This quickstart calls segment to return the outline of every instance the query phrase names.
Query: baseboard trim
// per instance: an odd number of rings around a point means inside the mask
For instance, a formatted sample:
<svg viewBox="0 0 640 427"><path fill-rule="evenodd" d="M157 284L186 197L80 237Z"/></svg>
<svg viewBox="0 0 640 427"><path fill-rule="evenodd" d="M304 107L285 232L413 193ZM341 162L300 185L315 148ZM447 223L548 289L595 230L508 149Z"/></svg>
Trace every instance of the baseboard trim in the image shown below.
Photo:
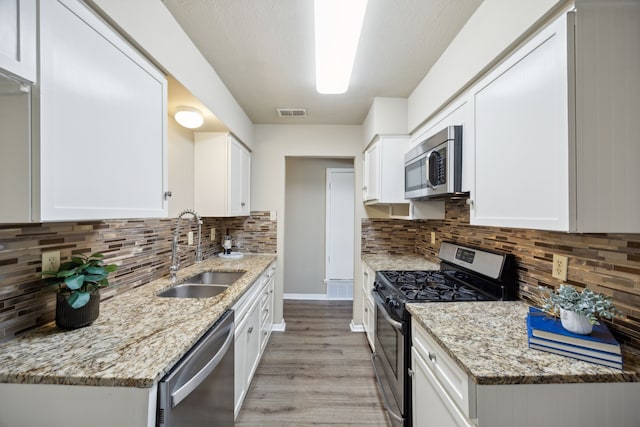
<svg viewBox="0 0 640 427"><path fill-rule="evenodd" d="M286 293L282 295L284 300L334 300L347 301L354 299L351 297L330 297L325 294L300 294Z"/></svg>
<svg viewBox="0 0 640 427"><path fill-rule="evenodd" d="M350 328L352 332L359 333L361 333L365 332L364 325L356 325L352 319L350 323Z"/></svg>
<svg viewBox="0 0 640 427"><path fill-rule="evenodd" d="M286 328L286 324L284 318L281 323L277 324L272 324L271 331L274 332L284 332Z"/></svg>

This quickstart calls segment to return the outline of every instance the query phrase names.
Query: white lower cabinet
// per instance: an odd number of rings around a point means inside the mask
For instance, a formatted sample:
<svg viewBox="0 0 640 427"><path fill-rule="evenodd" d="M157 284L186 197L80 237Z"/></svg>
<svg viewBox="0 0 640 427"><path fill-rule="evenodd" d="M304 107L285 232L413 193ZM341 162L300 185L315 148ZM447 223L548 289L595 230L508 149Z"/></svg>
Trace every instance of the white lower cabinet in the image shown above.
<svg viewBox="0 0 640 427"><path fill-rule="evenodd" d="M574 427L637 427L640 414L637 398L640 394L640 382L588 383L512 384L483 385L475 383L472 379L421 326L412 319L412 342L411 359L413 427L530 427L551 426Z"/></svg>
<svg viewBox="0 0 640 427"><path fill-rule="evenodd" d="M273 293L275 265L273 262L262 275L258 278L254 284L233 307L235 314L234 369L234 417L237 417L250 386L254 374L258 366L270 335L273 321Z"/></svg>
<svg viewBox="0 0 640 427"><path fill-rule="evenodd" d="M362 262L362 273L363 277L362 282L362 317L363 327L368 341L372 351L375 351L375 321L376 323L375 314L375 303L373 300L372 294L373 284L375 280L375 272L364 262Z"/></svg>

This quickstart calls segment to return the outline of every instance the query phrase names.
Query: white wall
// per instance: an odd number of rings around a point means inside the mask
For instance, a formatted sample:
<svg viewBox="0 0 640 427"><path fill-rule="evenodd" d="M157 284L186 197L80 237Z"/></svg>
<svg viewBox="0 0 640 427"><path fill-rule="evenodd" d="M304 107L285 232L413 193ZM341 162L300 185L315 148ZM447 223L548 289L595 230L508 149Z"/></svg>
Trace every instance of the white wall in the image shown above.
<svg viewBox="0 0 640 427"><path fill-rule="evenodd" d="M276 306L274 316L274 323L280 323L282 319L283 269L286 260L284 248L285 236L284 216L285 208L285 160L286 156L313 157L333 157L354 158L356 195L354 260L356 268L354 272L354 288L360 285L360 247L360 239L361 219L364 214L360 189L362 185L362 126L302 125L255 125L255 138L256 142L252 156L252 197L251 202L252 210L268 210L277 212L277 250L278 254L275 293ZM360 324L361 302L359 293L354 291L354 322Z"/></svg>
<svg viewBox="0 0 640 427"><path fill-rule="evenodd" d="M523 35L529 30L543 21L567 1L557 0L484 0L465 25L409 97L408 104L408 128L410 133L466 88L475 78L495 64L513 47L523 39Z"/></svg>
<svg viewBox="0 0 640 427"><path fill-rule="evenodd" d="M169 200L168 217L175 217L183 210L188 208L193 209L194 205L194 138L193 131L185 128L177 124L173 118L169 117L167 121L168 123L167 141L168 145L168 187L172 194Z"/></svg>
<svg viewBox="0 0 640 427"><path fill-rule="evenodd" d="M362 125L364 140L363 148L366 148L376 135L385 134L391 134L406 135L408 132L407 124L408 106L408 102L407 98L376 97L373 102L367 115Z"/></svg>
<svg viewBox="0 0 640 427"><path fill-rule="evenodd" d="M103 14L133 40L135 44L161 67L174 77L197 98L243 142L253 149L253 124L229 91L216 72L196 47L160 0L87 0L93 7Z"/></svg>

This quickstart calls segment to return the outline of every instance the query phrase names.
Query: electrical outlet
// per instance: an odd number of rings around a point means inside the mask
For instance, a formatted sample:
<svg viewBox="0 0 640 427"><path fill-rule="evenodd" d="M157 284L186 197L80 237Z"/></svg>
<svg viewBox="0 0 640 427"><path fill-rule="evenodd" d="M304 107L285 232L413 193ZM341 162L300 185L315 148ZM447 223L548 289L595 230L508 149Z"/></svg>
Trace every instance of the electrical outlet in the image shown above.
<svg viewBox="0 0 640 427"><path fill-rule="evenodd" d="M42 253L42 271L57 271L60 266L60 251L51 251Z"/></svg>
<svg viewBox="0 0 640 427"><path fill-rule="evenodd" d="M557 255L553 254L553 265L552 276L562 281L566 281L567 279L568 258L565 256Z"/></svg>
<svg viewBox="0 0 640 427"><path fill-rule="evenodd" d="M211 228L210 231L210 241L215 241L216 239L216 228Z"/></svg>
<svg viewBox="0 0 640 427"><path fill-rule="evenodd" d="M435 232L431 232L430 236L431 242L431 244L435 244L436 242L436 234Z"/></svg>
<svg viewBox="0 0 640 427"><path fill-rule="evenodd" d="M188 245L193 245L193 232L191 231L189 231L187 236L188 240Z"/></svg>

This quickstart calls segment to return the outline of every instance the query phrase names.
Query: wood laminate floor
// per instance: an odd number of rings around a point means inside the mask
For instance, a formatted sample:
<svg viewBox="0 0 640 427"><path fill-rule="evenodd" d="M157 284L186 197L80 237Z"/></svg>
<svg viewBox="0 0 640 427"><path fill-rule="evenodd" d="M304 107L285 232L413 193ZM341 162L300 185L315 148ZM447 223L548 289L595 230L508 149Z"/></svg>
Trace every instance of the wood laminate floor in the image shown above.
<svg viewBox="0 0 640 427"><path fill-rule="evenodd" d="M235 425L239 427L348 426L389 426L387 419L376 388L376 383L370 359L370 350L364 334L351 332L349 325L352 315L352 301L296 301L284 300L285 332L273 332Z"/></svg>

